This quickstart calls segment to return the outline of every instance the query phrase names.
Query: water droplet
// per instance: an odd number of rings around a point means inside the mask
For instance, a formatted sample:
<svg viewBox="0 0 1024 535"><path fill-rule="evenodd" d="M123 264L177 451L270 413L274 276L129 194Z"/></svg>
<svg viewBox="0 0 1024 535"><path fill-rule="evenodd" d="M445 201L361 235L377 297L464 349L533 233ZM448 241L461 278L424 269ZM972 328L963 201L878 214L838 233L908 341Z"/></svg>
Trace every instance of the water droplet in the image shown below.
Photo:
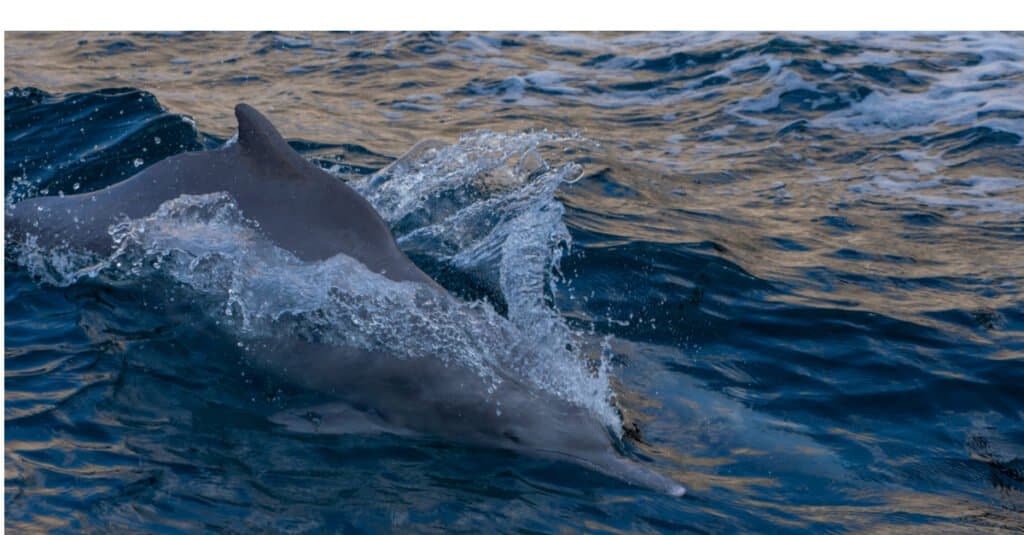
<svg viewBox="0 0 1024 535"><path fill-rule="evenodd" d="M144 161L140 158L137 158L133 160L133 166L137 168L143 165Z"/></svg>
<svg viewBox="0 0 1024 535"><path fill-rule="evenodd" d="M154 143L157 145L161 144L162 139L158 136L155 136L154 139Z"/></svg>

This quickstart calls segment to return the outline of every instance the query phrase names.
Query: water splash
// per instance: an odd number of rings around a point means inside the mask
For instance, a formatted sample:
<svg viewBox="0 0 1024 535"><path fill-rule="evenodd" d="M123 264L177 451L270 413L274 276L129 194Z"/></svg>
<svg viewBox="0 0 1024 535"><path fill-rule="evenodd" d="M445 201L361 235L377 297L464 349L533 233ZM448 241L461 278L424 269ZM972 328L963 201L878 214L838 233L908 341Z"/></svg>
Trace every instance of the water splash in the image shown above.
<svg viewBox="0 0 1024 535"><path fill-rule="evenodd" d="M550 298L557 280L560 260L571 245L571 237L562 220L565 208L554 196L559 185L579 179L583 167L573 162L551 167L541 154L545 147L595 146L593 142L574 134L563 135L544 132L509 134L480 131L466 135L450 147L433 141L423 141L390 166L353 184L378 210L395 230L399 243L405 251L429 258L499 295L507 306L507 320L525 337L531 339L535 350L508 354L501 364L545 389L591 409L617 430L622 425L610 404L613 394L608 382L608 359L605 351L587 360L578 335L572 331L554 308Z"/></svg>
<svg viewBox="0 0 1024 535"><path fill-rule="evenodd" d="M192 292L197 305L247 347L261 347L261 341L284 337L381 353L397 359L438 358L447 365L463 366L475 372L490 391L509 373L570 402L589 409L613 430L622 426L612 405L606 358L584 359L579 340L548 302L563 249L569 247L569 233L561 222L562 206L553 196L559 183L579 175L579 166L570 163L551 170L537 152L538 142L558 139L548 134L504 136L489 133L464 139L457 145L417 153L430 155L430 162L403 160L357 185L395 226L405 226L399 240L413 249L436 248L436 257L463 273L494 285L509 306L506 318L485 301L464 302L420 284L389 280L342 253L320 262L304 262L264 237L257 222L247 219L229 194L185 195L165 202L151 216L122 220L109 229L116 248L106 259L65 249L44 251L29 240L19 248L18 262L48 283L66 287L86 277L121 283L164 281ZM502 152L503 158L489 159L478 150L485 143ZM442 167L463 172L437 173ZM482 158L472 165L470 153Z"/></svg>

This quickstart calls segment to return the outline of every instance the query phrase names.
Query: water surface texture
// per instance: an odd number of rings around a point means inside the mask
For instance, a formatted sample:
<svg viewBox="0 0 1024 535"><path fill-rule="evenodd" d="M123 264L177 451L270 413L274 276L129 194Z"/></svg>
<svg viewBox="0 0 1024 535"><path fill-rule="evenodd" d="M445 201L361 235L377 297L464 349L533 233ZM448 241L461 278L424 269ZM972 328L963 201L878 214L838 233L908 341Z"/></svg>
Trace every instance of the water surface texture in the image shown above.
<svg viewBox="0 0 1024 535"><path fill-rule="evenodd" d="M734 532L1019 532L1024 523L1024 38L1014 34L578 34L6 33L5 193L8 204L29 196L81 193L106 187L172 154L220 147L235 134L234 104L244 101L266 112L297 151L365 194L388 222L406 253L462 301L430 314L399 285L382 280L344 257L303 265L272 247L224 195L178 198L151 216L112 227L118 250L103 258L7 242L5 270L5 524L11 532L322 532L709 533ZM317 409L327 400L266 375L251 364L280 332L387 349L399 358L438 358L477 370L484 381L497 366L592 411L610 427L636 423L645 442L624 441L623 454L686 485L684 499L658 494L578 466L427 437L344 432L345 422ZM511 359L509 347L530 348L528 359Z"/></svg>

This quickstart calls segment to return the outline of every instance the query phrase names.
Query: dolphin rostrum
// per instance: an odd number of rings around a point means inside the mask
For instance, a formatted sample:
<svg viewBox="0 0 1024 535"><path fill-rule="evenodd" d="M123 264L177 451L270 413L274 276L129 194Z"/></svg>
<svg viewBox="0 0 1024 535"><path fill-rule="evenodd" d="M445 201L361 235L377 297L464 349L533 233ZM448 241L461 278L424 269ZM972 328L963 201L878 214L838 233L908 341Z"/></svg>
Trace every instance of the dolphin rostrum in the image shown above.
<svg viewBox="0 0 1024 535"><path fill-rule="evenodd" d="M263 115L244 103L234 108L238 123L237 141L217 150L180 154L164 159L122 182L91 193L30 198L5 211L7 234L16 241L31 233L40 247L68 245L106 255L115 247L108 229L124 217L135 219L153 214L163 203L181 196L228 192L246 217L257 222L266 238L306 262L325 260L341 252L393 281L421 283L434 292L446 292L403 254L384 220L359 193L297 154ZM288 339L259 359L261 367L291 382L338 397L380 423L370 427L405 430L576 462L624 481L681 497L686 490L673 480L619 455L605 426L587 410L524 382L505 370L496 370L502 380L488 392L475 371L427 358L401 361L373 351ZM485 399L499 399L502 410L496 411Z"/></svg>

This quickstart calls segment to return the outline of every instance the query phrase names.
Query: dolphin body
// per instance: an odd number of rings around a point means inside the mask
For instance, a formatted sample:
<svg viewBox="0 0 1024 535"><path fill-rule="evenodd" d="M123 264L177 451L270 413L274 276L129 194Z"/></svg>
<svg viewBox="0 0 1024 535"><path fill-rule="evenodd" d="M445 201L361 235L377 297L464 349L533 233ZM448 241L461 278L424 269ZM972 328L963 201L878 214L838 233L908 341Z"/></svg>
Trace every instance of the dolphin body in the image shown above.
<svg viewBox="0 0 1024 535"><path fill-rule="evenodd" d="M37 197L20 202L5 213L6 233L16 241L31 233L42 247L66 245L108 255L115 245L107 229L123 217L140 218L155 212L162 203L185 194L195 195L228 192L246 217L256 221L267 239L308 263L344 254L391 280L425 284L432 292L447 292L410 261L397 245L386 223L368 202L348 186L295 153L265 116L243 103L234 108L238 123L237 142L217 150L179 154L165 159L122 182L94 192L58 197ZM633 484L681 497L686 490L676 482L618 454L608 429L589 411L529 385L506 370L498 369L499 382L490 393L475 370L431 358L395 359L377 352L292 339L265 346L265 353L253 363L293 383L338 397L364 418L364 429L409 431L573 462Z"/></svg>

